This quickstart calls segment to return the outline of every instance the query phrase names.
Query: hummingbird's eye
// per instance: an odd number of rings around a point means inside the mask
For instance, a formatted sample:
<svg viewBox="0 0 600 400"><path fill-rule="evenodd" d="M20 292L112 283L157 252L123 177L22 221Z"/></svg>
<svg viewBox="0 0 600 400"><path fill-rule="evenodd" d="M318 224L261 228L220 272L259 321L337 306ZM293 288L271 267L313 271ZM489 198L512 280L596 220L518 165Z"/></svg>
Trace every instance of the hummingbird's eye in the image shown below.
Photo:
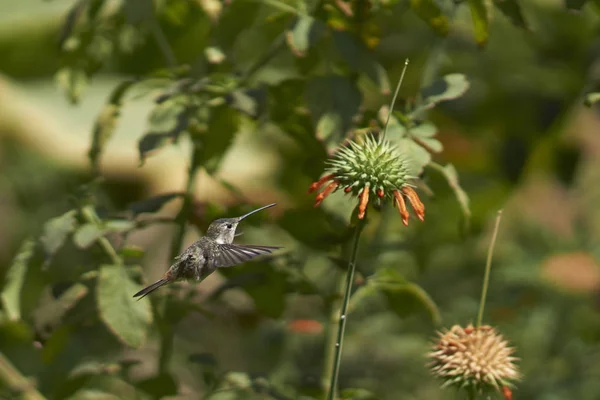
<svg viewBox="0 0 600 400"><path fill-rule="evenodd" d="M227 228L230 229L232 228L232 224L227 224Z"/></svg>

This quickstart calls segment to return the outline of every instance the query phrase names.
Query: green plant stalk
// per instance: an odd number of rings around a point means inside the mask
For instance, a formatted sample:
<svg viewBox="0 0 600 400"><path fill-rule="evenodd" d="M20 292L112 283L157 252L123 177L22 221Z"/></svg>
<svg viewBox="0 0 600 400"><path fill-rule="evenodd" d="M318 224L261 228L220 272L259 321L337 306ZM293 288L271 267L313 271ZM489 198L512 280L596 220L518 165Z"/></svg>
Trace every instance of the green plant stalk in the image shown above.
<svg viewBox="0 0 600 400"><path fill-rule="evenodd" d="M1 351L0 354L0 381L10 388L22 393L22 399L27 400L46 400L46 398L34 387L36 386L20 373L4 355Z"/></svg>
<svg viewBox="0 0 600 400"><path fill-rule="evenodd" d="M409 63L409 59L407 58L404 65L400 78L396 87L394 95L391 102L390 108L389 108L387 117L386 122L384 126L383 133L383 134L381 138L382 141L385 137L390 120L393 113L394 106L396 102L397 97L405 75Z"/></svg>
<svg viewBox="0 0 600 400"><path fill-rule="evenodd" d="M118 255L116 251L110 242L106 237L102 236L96 240L97 242L106 254L111 260L114 265L122 265L123 263L122 258ZM84 207L81 211L82 215L86 222L94 224L97 223L97 219L95 215L88 209Z"/></svg>
<svg viewBox="0 0 600 400"><path fill-rule="evenodd" d="M491 267L493 257L493 253L494 249L500 222L502 217L502 210L499 210L496 217L494 229L488 251L485 269L485 272L479 309L477 318L477 322L476 326L479 328L482 322L485 305L489 283Z"/></svg>
<svg viewBox="0 0 600 400"><path fill-rule="evenodd" d="M339 311L338 329L335 343L334 344L333 358L327 368L330 368L329 376L329 385L327 399L332 400L336 398L337 387L341 358L345 328L347 320L347 310L351 294L355 271L360 237L366 217L362 220L358 220L352 246L351 254L346 275L346 279L344 295L341 307Z"/></svg>

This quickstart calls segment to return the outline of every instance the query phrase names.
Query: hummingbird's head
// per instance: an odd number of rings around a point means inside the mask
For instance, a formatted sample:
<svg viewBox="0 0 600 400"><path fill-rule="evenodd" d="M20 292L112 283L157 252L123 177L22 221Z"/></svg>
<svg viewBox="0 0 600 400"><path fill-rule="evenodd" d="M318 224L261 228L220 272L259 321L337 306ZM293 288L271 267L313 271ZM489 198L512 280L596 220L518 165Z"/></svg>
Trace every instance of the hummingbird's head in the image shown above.
<svg viewBox="0 0 600 400"><path fill-rule="evenodd" d="M206 235L220 244L228 243L232 243L234 238L237 226L242 220L254 213L276 205L276 202L252 211L240 217L234 218L224 218L218 219L211 223L207 231Z"/></svg>

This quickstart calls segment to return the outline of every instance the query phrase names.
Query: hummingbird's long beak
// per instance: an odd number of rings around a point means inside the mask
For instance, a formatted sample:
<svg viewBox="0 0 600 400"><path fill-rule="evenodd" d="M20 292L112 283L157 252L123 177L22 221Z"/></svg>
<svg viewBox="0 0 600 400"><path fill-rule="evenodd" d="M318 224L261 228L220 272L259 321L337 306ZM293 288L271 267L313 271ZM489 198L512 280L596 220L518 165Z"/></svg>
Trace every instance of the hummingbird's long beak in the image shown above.
<svg viewBox="0 0 600 400"><path fill-rule="evenodd" d="M252 211L238 218L239 222L240 221L253 214L259 211L272 207L276 205L276 203L272 203L272 204L267 205Z"/></svg>

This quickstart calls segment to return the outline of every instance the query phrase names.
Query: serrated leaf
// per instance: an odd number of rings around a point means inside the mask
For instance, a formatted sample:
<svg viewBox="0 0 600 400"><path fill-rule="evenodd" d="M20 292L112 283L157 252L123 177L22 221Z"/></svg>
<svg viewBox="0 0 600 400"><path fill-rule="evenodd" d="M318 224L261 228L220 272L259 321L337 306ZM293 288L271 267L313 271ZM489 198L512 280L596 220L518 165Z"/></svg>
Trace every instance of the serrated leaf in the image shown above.
<svg viewBox="0 0 600 400"><path fill-rule="evenodd" d="M60 216L52 219L51 219L44 225L43 234L40 239L47 257L50 257L60 249L67 238L76 228L76 210L71 210Z"/></svg>
<svg viewBox="0 0 600 400"><path fill-rule="evenodd" d="M306 99L316 130L317 137L324 142L330 147L336 147L345 137L347 132L351 126L353 117L358 111L362 100L362 96L355 83L349 77L333 75L313 78L308 84L306 90Z"/></svg>
<svg viewBox="0 0 600 400"><path fill-rule="evenodd" d="M324 27L322 23L310 16L300 16L297 20L293 28L287 32L286 38L288 45L294 54L299 57L305 56L310 47L318 41L324 31Z"/></svg>
<svg viewBox="0 0 600 400"><path fill-rule="evenodd" d="M489 34L489 12L486 4L486 0L467 0L470 8L473 24L474 29L474 33L476 41L480 47L484 46L487 43Z"/></svg>
<svg viewBox="0 0 600 400"><path fill-rule="evenodd" d="M184 194L180 192L172 192L155 196L129 204L127 208L133 215L135 217L143 213L154 213L158 212L161 208L169 202L179 197L183 197Z"/></svg>
<svg viewBox="0 0 600 400"><path fill-rule="evenodd" d="M201 160L203 166L209 174L214 174L218 169L223 158L238 130L239 124L239 113L227 105L223 105L211 108L211 112L208 124L208 130L203 138L201 152L202 153Z"/></svg>
<svg viewBox="0 0 600 400"><path fill-rule="evenodd" d="M118 85L112 92L108 102L103 108L96 120L93 127L92 142L88 155L93 168L97 170L100 156L106 144L115 131L119 116L123 98L127 91L137 81L131 80L127 80Z"/></svg>
<svg viewBox="0 0 600 400"><path fill-rule="evenodd" d="M149 326L153 320L149 301L137 301L131 296L138 291L143 288L130 278L124 265L102 265L99 270L97 294L97 299L100 317L109 329L123 342L131 347L138 348L143 344L146 338Z"/></svg>
<svg viewBox="0 0 600 400"><path fill-rule="evenodd" d="M441 102L455 99L463 95L469 88L470 83L464 74L450 74L445 76L431 85L421 90L422 103L419 109L428 109L432 108Z"/></svg>
<svg viewBox="0 0 600 400"><path fill-rule="evenodd" d="M0 295L3 310L5 311L9 319L13 320L17 320L21 318L21 294L28 268L28 263L34 253L35 245L35 241L31 239L26 239L22 244L7 272L2 292Z"/></svg>
<svg viewBox="0 0 600 400"><path fill-rule="evenodd" d="M409 174L413 176L418 176L422 171L424 167L430 163L431 159L431 154L423 147L410 138L405 138L394 142L398 147L402 154L406 156L409 163Z"/></svg>
<svg viewBox="0 0 600 400"><path fill-rule="evenodd" d="M589 107L590 107L595 103L599 101L600 101L600 92L594 92L592 93L587 93L585 96L584 100L584 104Z"/></svg>
<svg viewBox="0 0 600 400"><path fill-rule="evenodd" d="M449 20L447 16L443 14L441 10L433 0L410 0L410 4L413 11L433 29L438 35L447 36L449 29Z"/></svg>
<svg viewBox="0 0 600 400"><path fill-rule="evenodd" d="M405 317L420 309L426 310L431 318L434 324L438 325L441 321L441 315L438 308L431 298L422 288L415 284L407 281L395 270L388 268L384 268L376 273L368 282L369 285L373 285L377 290L385 296L392 311L401 317Z"/></svg>
<svg viewBox="0 0 600 400"><path fill-rule="evenodd" d="M517 27L522 28L529 30L529 27L526 21L522 12L521 7L518 0L494 0L494 5L508 18L511 23Z"/></svg>
<svg viewBox="0 0 600 400"><path fill-rule="evenodd" d="M94 223L88 223L79 227L74 234L73 239L74 243L79 247L83 249L87 248L95 242L96 240L104 235L104 232L101 227Z"/></svg>

